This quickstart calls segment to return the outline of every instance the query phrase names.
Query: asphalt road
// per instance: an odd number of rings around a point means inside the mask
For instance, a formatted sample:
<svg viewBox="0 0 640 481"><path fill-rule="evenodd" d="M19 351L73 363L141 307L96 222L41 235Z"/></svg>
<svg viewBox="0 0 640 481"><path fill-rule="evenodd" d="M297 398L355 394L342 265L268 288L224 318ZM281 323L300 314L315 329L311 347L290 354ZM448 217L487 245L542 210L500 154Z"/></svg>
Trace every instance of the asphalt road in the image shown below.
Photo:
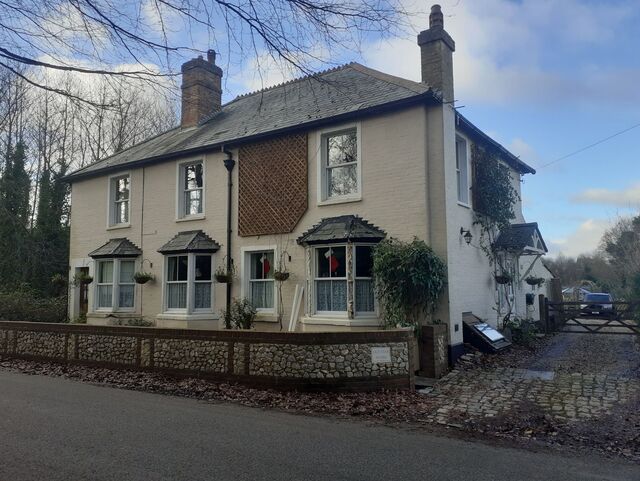
<svg viewBox="0 0 640 481"><path fill-rule="evenodd" d="M435 436L414 431L258 410L223 404L210 404L187 399L108 388L56 378L0 371L0 481L163 480L294 480L298 481L337 480L497 480L640 480L640 467L591 457L577 458L498 447Z"/></svg>

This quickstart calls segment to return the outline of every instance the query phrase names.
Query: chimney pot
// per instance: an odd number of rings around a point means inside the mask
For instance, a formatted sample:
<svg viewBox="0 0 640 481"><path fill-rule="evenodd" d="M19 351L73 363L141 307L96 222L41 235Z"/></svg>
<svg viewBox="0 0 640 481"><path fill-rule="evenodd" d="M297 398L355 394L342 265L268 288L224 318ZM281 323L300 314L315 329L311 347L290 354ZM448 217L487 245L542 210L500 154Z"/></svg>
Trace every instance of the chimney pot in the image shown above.
<svg viewBox="0 0 640 481"><path fill-rule="evenodd" d="M429 18L429 25L430 29L437 28L444 28L444 22L443 15L441 9L441 5L436 4L431 7L431 12Z"/></svg>
<svg viewBox="0 0 640 481"><path fill-rule="evenodd" d="M211 49L210 48L207 52L207 61L213 65L215 65L216 58L216 54L215 50Z"/></svg>

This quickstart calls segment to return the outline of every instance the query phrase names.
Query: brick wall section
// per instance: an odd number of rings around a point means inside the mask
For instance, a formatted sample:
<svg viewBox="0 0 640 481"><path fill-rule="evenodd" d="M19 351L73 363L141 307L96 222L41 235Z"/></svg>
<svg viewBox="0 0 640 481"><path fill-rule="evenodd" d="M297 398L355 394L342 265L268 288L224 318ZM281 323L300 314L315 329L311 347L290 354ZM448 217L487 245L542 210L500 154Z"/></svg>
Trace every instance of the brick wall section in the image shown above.
<svg viewBox="0 0 640 481"><path fill-rule="evenodd" d="M239 194L238 232L240 236L246 236L291 233L306 211L308 204L307 133L279 137L241 147L239 151Z"/></svg>
<svg viewBox="0 0 640 481"><path fill-rule="evenodd" d="M1 321L0 326L0 356L83 364L98 366L166 372L173 375L202 377L223 381L235 381L251 385L312 390L369 390L385 388L409 389L413 386L413 369L410 365L413 334L405 330L308 333L283 333L244 331L212 331L10 322ZM372 362L371 347L389 347L391 362Z"/></svg>

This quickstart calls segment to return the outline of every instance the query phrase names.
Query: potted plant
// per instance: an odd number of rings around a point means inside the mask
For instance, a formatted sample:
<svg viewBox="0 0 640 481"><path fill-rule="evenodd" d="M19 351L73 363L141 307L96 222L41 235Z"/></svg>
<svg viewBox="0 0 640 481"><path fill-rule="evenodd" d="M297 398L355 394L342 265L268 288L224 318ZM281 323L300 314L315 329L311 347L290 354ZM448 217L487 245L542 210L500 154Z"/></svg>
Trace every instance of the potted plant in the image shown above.
<svg viewBox="0 0 640 481"><path fill-rule="evenodd" d="M252 329L257 315L257 309L251 304L249 300L245 298L239 299L234 298L230 306L229 311L223 310L221 311L221 315L225 322L225 329Z"/></svg>
<svg viewBox="0 0 640 481"><path fill-rule="evenodd" d="M91 284L93 280L92 276L83 272L80 272L74 276L73 281L74 286L86 285Z"/></svg>
<svg viewBox="0 0 640 481"><path fill-rule="evenodd" d="M151 273L143 271L137 271L139 272L135 272L133 276L134 280L137 284L144 284L154 279L154 277Z"/></svg>
<svg viewBox="0 0 640 481"><path fill-rule="evenodd" d="M531 276L525 279L525 282L531 286L536 286L540 287L545 281L545 279L541 277L537 277Z"/></svg>
<svg viewBox="0 0 640 481"><path fill-rule="evenodd" d="M499 284L505 285L510 283L513 281L513 277L509 274L507 273L504 273L500 274L496 274L494 278L495 278L496 282Z"/></svg>
<svg viewBox="0 0 640 481"><path fill-rule="evenodd" d="M231 284L234 276L234 269L232 264L230 271L224 266L220 265L216 270L214 274L214 277L217 282L222 283Z"/></svg>

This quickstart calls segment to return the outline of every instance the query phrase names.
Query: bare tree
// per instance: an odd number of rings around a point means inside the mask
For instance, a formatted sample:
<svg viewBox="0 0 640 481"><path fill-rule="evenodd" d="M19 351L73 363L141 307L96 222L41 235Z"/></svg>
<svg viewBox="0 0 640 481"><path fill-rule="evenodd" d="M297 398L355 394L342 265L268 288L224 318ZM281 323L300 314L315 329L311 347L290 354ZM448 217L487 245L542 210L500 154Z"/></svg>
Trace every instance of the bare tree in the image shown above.
<svg viewBox="0 0 640 481"><path fill-rule="evenodd" d="M37 72L46 70L139 79L164 87L167 83L157 82L160 78L175 75L175 60L182 60L185 54L192 56L193 42L184 40L199 37L208 39L208 46L227 53L227 59L243 60L250 55L257 60L258 68L264 55L291 66L301 72L310 73L312 65L329 60L336 49L356 49L364 37L371 35L389 37L406 28L409 14L404 8L402 0L136 0L125 2L118 0L1 0L0 8L0 68L9 71L40 88L84 101L95 102L58 85L27 74L19 67L28 67Z"/></svg>

